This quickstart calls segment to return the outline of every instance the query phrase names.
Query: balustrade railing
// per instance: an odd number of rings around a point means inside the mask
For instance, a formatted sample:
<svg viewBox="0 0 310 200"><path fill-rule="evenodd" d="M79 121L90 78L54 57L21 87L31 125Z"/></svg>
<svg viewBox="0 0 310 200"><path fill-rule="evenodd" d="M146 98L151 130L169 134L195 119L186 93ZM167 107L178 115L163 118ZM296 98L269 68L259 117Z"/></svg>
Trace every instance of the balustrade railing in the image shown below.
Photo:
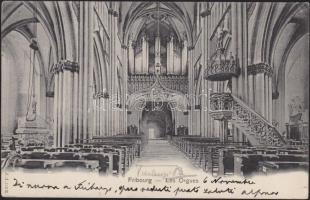
<svg viewBox="0 0 310 200"><path fill-rule="evenodd" d="M229 93L214 93L210 95L210 109L209 114L216 120L227 120L232 119L236 122L243 127L244 133L249 137L253 136L256 141L255 145L264 145L281 146L285 144L286 142L276 128L262 116L246 105L243 101Z"/></svg>
<svg viewBox="0 0 310 200"><path fill-rule="evenodd" d="M260 140L260 143L262 143L266 145L278 146L282 146L286 144L285 140L283 138L276 128L262 116L246 105L243 101L236 97L232 95L233 99L233 116L236 117L237 121L241 121L245 123L250 129L249 132L254 133L256 137Z"/></svg>

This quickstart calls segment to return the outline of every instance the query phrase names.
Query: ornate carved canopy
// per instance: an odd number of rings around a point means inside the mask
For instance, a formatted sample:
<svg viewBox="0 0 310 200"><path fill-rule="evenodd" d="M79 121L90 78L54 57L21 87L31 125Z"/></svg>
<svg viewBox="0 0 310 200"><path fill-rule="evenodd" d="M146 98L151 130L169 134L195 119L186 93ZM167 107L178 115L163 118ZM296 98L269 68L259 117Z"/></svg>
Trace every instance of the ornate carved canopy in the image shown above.
<svg viewBox="0 0 310 200"><path fill-rule="evenodd" d="M164 102L168 102L169 105L171 109L172 110L179 109L177 110L183 111L187 109L188 101L187 97L182 93L178 91L170 89L164 86L161 82L160 77L156 73L155 77L155 81L150 87L140 90L137 91L130 95L129 99L128 99L127 103L129 106L129 110L143 110L146 104L146 102L158 102L156 103Z"/></svg>

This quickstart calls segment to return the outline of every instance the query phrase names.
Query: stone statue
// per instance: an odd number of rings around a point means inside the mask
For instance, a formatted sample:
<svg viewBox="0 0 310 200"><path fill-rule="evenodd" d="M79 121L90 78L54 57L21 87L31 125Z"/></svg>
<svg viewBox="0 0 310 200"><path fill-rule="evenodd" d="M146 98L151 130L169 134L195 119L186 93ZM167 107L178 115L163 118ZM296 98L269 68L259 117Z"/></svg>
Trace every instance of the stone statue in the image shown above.
<svg viewBox="0 0 310 200"><path fill-rule="evenodd" d="M27 121L32 121L36 120L36 107L37 103L34 98L31 105L32 107L31 106L31 111L30 115L29 113L27 113L26 118Z"/></svg>
<svg viewBox="0 0 310 200"><path fill-rule="evenodd" d="M223 48L223 45L224 33L221 27L220 26L217 30L217 48L219 49Z"/></svg>
<svg viewBox="0 0 310 200"><path fill-rule="evenodd" d="M32 102L32 114L36 115L36 106L37 104L35 100Z"/></svg>
<svg viewBox="0 0 310 200"><path fill-rule="evenodd" d="M290 116L294 116L295 115L303 112L303 105L302 105L303 103L299 96L297 96L291 99L291 103L289 105L288 103L289 110L289 114Z"/></svg>

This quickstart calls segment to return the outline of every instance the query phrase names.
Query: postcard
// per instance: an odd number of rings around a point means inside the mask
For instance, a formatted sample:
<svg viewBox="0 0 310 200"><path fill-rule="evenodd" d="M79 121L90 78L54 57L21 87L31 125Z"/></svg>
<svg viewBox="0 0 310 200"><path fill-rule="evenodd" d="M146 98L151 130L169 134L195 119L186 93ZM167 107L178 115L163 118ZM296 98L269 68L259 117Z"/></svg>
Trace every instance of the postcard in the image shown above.
<svg viewBox="0 0 310 200"><path fill-rule="evenodd" d="M134 198L249 199L309 199L309 2L251 2L121 1L3 1L1 10L1 197L31 197Z"/></svg>

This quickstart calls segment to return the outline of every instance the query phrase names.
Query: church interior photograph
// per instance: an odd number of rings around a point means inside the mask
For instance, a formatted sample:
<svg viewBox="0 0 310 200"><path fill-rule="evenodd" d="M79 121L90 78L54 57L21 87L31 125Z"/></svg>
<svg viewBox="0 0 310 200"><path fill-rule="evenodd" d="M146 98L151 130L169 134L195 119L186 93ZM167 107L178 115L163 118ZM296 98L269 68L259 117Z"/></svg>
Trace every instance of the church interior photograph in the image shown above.
<svg viewBox="0 0 310 200"><path fill-rule="evenodd" d="M267 175L292 171L308 171L309 161L309 2L174 2L86 1L3 1L1 5L1 169L20 171L40 171L52 173L61 170L83 170L101 175L124 176L137 164L155 162L191 166L204 172L212 177L234 175L249 177L256 174Z"/></svg>

